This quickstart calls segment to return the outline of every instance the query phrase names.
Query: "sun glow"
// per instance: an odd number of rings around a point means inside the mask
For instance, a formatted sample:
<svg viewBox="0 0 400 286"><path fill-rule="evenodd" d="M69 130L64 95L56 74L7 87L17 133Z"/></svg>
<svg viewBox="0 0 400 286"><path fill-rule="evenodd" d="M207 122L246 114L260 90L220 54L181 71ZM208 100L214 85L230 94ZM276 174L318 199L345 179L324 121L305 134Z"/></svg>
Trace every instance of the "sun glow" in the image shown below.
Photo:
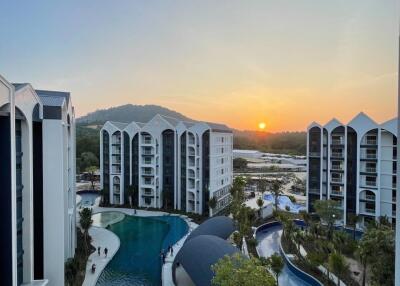
<svg viewBox="0 0 400 286"><path fill-rule="evenodd" d="M260 122L258 125L258 126L260 130L264 130L266 128L266 124L264 122Z"/></svg>

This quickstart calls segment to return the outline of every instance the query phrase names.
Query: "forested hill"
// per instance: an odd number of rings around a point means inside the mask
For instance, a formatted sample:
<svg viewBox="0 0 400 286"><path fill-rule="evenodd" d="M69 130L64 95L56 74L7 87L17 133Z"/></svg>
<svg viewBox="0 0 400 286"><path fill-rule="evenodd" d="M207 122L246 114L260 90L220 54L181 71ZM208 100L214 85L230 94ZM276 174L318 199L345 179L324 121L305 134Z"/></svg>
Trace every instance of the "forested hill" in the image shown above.
<svg viewBox="0 0 400 286"><path fill-rule="evenodd" d="M180 120L190 120L189 118L177 112L158 105L136 105L128 104L124 105L95 111L77 119L77 123L81 125L101 125L108 121L115 121L120 122L129 123L133 121L146 123L153 117L158 114L173 117Z"/></svg>

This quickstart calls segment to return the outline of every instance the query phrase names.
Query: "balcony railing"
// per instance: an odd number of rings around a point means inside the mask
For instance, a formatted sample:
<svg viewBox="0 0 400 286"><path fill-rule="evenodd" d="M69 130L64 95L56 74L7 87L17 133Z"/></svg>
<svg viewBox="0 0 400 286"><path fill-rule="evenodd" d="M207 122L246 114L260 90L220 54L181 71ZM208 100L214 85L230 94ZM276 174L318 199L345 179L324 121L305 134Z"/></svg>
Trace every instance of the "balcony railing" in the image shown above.
<svg viewBox="0 0 400 286"><path fill-rule="evenodd" d="M331 182L336 183L342 183L343 182L343 178L338 178L332 177L331 180Z"/></svg>
<svg viewBox="0 0 400 286"><path fill-rule="evenodd" d="M375 201L375 196L373 195L365 195L365 199L368 200Z"/></svg>
<svg viewBox="0 0 400 286"><path fill-rule="evenodd" d="M344 140L338 139L333 139L332 141L332 145L340 145L344 144L343 141Z"/></svg>
<svg viewBox="0 0 400 286"><path fill-rule="evenodd" d="M342 191L332 190L331 191L331 195L343 196L344 194Z"/></svg>
<svg viewBox="0 0 400 286"><path fill-rule="evenodd" d="M364 171L370 173L376 173L376 168L370 167L365 167Z"/></svg>
<svg viewBox="0 0 400 286"><path fill-rule="evenodd" d="M143 150L143 153L141 154L146 155L154 155L153 150L145 150L147 149Z"/></svg>
<svg viewBox="0 0 400 286"><path fill-rule="evenodd" d="M153 170L144 170L143 173L143 175L153 175Z"/></svg>
<svg viewBox="0 0 400 286"><path fill-rule="evenodd" d="M377 140L375 139L366 139L361 143L364 145L377 145Z"/></svg>
<svg viewBox="0 0 400 286"><path fill-rule="evenodd" d="M309 156L312 157L319 157L320 156L320 152L309 152Z"/></svg>
<svg viewBox="0 0 400 286"><path fill-rule="evenodd" d="M364 212L367 213L371 214L375 214L375 209L371 208L364 208Z"/></svg>
<svg viewBox="0 0 400 286"><path fill-rule="evenodd" d="M361 158L364 159L377 159L377 155L375 154L371 154L366 153L362 154Z"/></svg>
<svg viewBox="0 0 400 286"><path fill-rule="evenodd" d="M376 181L366 181L364 182L366 186L371 186L375 187L376 185Z"/></svg>
<svg viewBox="0 0 400 286"><path fill-rule="evenodd" d="M333 165L332 164L331 169L334 170L342 171L343 169L342 165Z"/></svg>
<svg viewBox="0 0 400 286"><path fill-rule="evenodd" d="M334 158L343 158L343 153L341 152L332 152L331 156Z"/></svg>
<svg viewBox="0 0 400 286"><path fill-rule="evenodd" d="M309 191L310 194L318 194L319 195L320 194L320 190L315 188L310 188Z"/></svg>

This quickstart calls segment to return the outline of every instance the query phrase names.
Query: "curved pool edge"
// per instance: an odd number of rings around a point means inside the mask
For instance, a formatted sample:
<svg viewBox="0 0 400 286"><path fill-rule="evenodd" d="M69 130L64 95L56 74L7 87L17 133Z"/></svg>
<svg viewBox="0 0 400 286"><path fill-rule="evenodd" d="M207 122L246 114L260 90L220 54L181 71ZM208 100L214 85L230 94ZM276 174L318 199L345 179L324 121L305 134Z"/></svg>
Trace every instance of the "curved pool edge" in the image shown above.
<svg viewBox="0 0 400 286"><path fill-rule="evenodd" d="M92 238L92 245L96 248L96 251L91 254L86 264L86 269L85 278L82 286L95 286L100 276L105 268L108 264L113 258L118 251L120 247L120 240L118 236L111 231L107 229L102 227L93 226L89 229L89 233ZM94 262L96 265L96 270L95 274L91 274L91 266ZM104 247L107 247L108 250L108 254L107 258L104 258ZM100 245L101 249L101 254L102 255L98 256L97 249Z"/></svg>
<svg viewBox="0 0 400 286"><path fill-rule="evenodd" d="M285 261L285 263L292 272L299 278L307 283L312 285L313 286L324 286L318 279L311 275L305 272L299 268L292 262L284 251L282 245L280 241L279 247L281 256L282 256ZM262 230L267 229L278 226L282 226L282 224L278 221L274 221L272 222L266 223L256 228L254 232L253 237L256 238L258 232ZM298 225L304 225L304 221L300 220L294 220L294 222ZM259 257L260 257L260 253L258 249L256 247L256 251Z"/></svg>
<svg viewBox="0 0 400 286"><path fill-rule="evenodd" d="M172 264L176 255L179 251L190 234L198 225L191 220L187 215L170 213L159 211L154 211L140 210L136 209L136 214L135 209L125 208L112 208L94 207L92 213L92 215L109 212L119 212L127 216L150 218L154 217L171 216L178 217L182 219L187 224L188 230L186 234L178 241L172 246L174 255L166 257L166 262L161 268L161 286L170 286L174 285L172 281ZM111 233L117 237L119 245L115 252L112 256L100 271L96 271L97 278L91 284L87 284L83 283L82 286L95 286L97 282L103 271L115 255L119 249L120 245L120 239L116 234L109 230L104 227L92 226L95 228L103 229ZM85 278L85 282L88 273L91 274L90 269L91 268L87 268ZM119 220L114 222L109 223L109 225L117 223L123 220ZM97 252L93 253L97 255Z"/></svg>

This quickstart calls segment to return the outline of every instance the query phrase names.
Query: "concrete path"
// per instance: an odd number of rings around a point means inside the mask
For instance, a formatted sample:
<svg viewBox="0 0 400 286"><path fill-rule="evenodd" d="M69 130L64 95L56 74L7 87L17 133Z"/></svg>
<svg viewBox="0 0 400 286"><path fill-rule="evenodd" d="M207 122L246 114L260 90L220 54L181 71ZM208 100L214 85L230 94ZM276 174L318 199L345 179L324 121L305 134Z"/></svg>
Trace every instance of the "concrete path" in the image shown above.
<svg viewBox="0 0 400 286"><path fill-rule="evenodd" d="M166 258L165 263L162 267L162 285L165 286L174 286L172 275L172 265L176 255L179 251L190 234L198 225L186 219L186 221L188 224L189 228L189 232L173 246L173 253L172 255L168 254Z"/></svg>
<svg viewBox="0 0 400 286"><path fill-rule="evenodd" d="M110 231L103 228L97 227L92 227L89 229L89 233L92 238L92 244L96 249L96 251L90 255L86 267L86 272L85 279L82 286L92 286L96 285L98 279L101 273L109 262L117 252L120 246L120 240L115 234ZM91 268L92 268L92 264L96 264L96 269L95 273L92 273ZM108 248L108 254L106 259L104 253L104 248ZM101 252L99 257L97 247L101 246Z"/></svg>

